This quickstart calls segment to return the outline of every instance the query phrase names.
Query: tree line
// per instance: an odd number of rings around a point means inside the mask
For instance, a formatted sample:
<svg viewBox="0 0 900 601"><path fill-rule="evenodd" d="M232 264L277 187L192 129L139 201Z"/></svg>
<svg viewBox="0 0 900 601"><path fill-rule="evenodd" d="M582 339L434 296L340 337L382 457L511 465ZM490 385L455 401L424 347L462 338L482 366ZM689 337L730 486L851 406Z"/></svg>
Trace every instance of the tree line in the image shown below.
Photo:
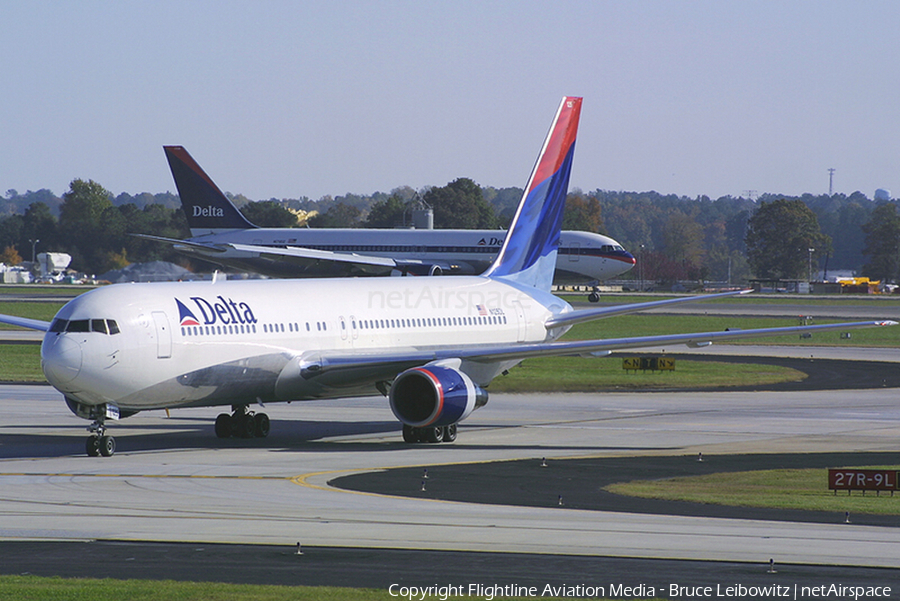
<svg viewBox="0 0 900 601"><path fill-rule="evenodd" d="M900 275L900 221L894 201L872 201L861 193L792 197L767 193L755 199L726 196L714 200L704 196L693 198L649 192L595 191L587 193L577 189L568 194L563 229L598 232L611 236L639 259L643 279L664 281L693 280L744 282L749 278L805 278L810 270L849 270L894 283ZM114 196L96 182L76 179L61 198L46 190L21 194L11 189L0 200L0 263L30 258L33 242L37 252L54 251L71 253L73 268L96 274L134 262L166 259L192 269L204 269L165 245L137 238L131 233L144 233L182 239L190 236L177 196L169 193ZM422 201L433 209L435 228L503 229L509 226L522 193L522 189L481 187L469 178L459 178L444 186L415 190L406 186L367 195L251 201L242 195L227 195L252 222L264 227L294 227L391 228L410 224L410 203Z"/></svg>

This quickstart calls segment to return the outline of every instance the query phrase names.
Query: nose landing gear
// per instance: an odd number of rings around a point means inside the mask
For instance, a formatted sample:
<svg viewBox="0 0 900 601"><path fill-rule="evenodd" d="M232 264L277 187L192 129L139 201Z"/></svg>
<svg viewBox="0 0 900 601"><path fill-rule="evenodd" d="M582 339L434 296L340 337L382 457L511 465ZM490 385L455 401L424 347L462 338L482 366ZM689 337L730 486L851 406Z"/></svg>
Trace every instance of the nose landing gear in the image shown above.
<svg viewBox="0 0 900 601"><path fill-rule="evenodd" d="M110 404L94 406L83 405L67 398L69 406L77 416L95 420L87 429L91 434L86 441L85 449L88 456L93 457L101 456L110 457L115 453L116 447L115 439L111 436L107 435L105 423L107 419L119 420L121 413L117 406ZM132 414L126 412L126 416Z"/></svg>
<svg viewBox="0 0 900 601"><path fill-rule="evenodd" d="M86 439L86 452L88 456L93 457L101 456L110 457L115 453L116 445L114 438L106 434L106 428L104 423L105 419L97 419L88 429L92 434Z"/></svg>

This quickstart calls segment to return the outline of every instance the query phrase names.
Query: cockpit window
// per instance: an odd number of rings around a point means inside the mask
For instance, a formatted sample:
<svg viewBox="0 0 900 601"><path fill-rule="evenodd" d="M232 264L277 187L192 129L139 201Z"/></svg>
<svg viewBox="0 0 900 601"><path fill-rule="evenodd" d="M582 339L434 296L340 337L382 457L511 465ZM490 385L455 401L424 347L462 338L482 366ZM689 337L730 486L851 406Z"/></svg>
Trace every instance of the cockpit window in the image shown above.
<svg viewBox="0 0 900 601"><path fill-rule="evenodd" d="M89 332L89 320L72 320L71 322L70 320L66 329L67 332Z"/></svg>
<svg viewBox="0 0 900 601"><path fill-rule="evenodd" d="M57 333L68 332L72 332L83 333L92 332L110 335L120 334L120 330L115 320L109 319L99 319L69 320L58 318L51 323L49 331Z"/></svg>

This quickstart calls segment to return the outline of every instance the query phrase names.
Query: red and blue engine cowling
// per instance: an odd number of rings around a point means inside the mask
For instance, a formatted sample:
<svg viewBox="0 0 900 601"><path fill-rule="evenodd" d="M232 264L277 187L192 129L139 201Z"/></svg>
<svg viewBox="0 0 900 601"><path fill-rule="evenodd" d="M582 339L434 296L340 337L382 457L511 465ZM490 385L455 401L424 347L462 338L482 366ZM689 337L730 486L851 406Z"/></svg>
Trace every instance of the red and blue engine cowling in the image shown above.
<svg viewBox="0 0 900 601"><path fill-rule="evenodd" d="M466 418L471 412L487 403L488 392L476 385L465 373L450 367L434 364L429 364L422 367L412 368L401 373L394 381L390 389L389 399L391 408L394 414L402 423L416 428L446 426L452 425Z"/></svg>

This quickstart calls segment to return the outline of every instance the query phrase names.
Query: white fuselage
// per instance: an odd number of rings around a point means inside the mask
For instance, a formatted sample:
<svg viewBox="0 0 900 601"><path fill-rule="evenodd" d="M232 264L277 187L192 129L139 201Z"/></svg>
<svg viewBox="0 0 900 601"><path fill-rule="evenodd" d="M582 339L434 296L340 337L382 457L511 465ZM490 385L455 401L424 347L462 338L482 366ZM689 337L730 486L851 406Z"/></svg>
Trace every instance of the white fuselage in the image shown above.
<svg viewBox="0 0 900 601"><path fill-rule="evenodd" d="M482 273L495 259L507 234L506 230L426 230L404 229L305 229L259 228L211 233L191 238L193 242L215 244L239 244L273 248L305 247L311 249L457 266L461 275ZM556 264L555 281L560 284L608 280L629 271L635 265L635 258L613 239L600 234L580 231L562 231ZM303 273L327 277L328 264L323 264L320 269L300 268L288 261L259 260L257 253L231 249L207 253L196 248L182 247L182 251L222 264L252 270L269 275L292 277Z"/></svg>
<svg viewBox="0 0 900 601"><path fill-rule="evenodd" d="M100 288L77 297L60 310L42 345L42 364L48 380L69 398L87 405L112 404L126 411L184 406L229 405L377 394L376 381L390 381L397 372L395 366L383 373L375 367L337 381L302 377L304 366L333 358L384 356L386 361L407 353L433 349L460 349L488 345L542 342L550 338L542 323L551 315L570 310L566 303L546 292L518 288L504 282L476 275L438 278L323 279L187 283L123 284ZM517 360L469 365L469 376L483 386Z"/></svg>

